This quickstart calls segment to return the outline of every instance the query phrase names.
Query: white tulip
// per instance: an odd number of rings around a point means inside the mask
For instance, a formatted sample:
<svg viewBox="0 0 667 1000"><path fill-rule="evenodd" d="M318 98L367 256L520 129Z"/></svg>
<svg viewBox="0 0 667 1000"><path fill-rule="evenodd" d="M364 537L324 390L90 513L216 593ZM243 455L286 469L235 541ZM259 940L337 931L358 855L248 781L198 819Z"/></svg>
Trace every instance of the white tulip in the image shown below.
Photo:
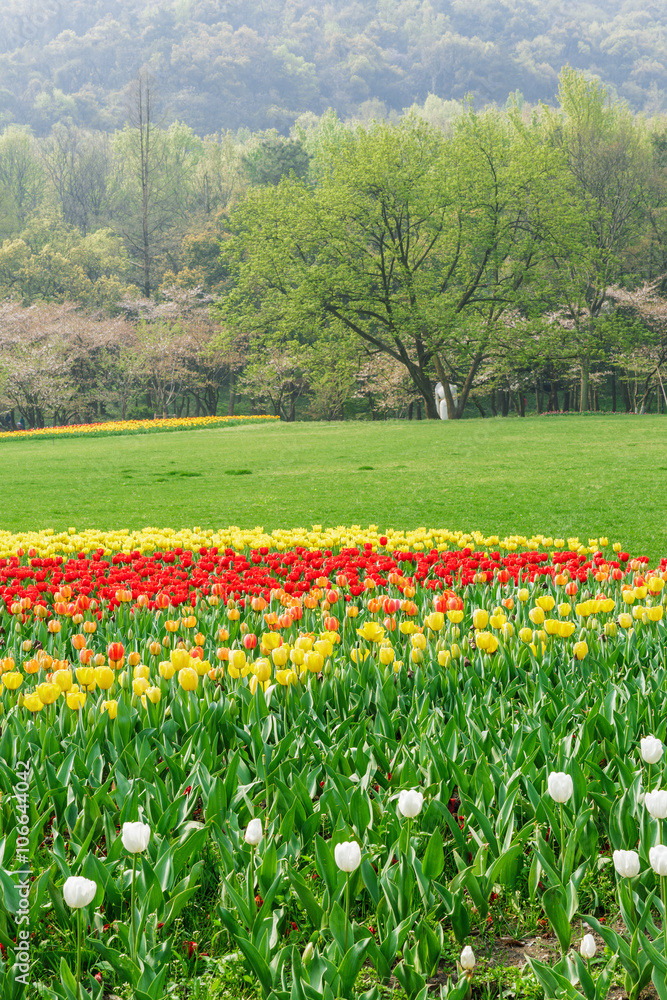
<svg viewBox="0 0 667 1000"><path fill-rule="evenodd" d="M640 740L640 752L644 761L649 764L656 764L660 759L663 752L663 744L659 739L650 735Z"/></svg>
<svg viewBox="0 0 667 1000"><path fill-rule="evenodd" d="M660 844L649 849L649 860L654 872L660 876L667 876L667 846Z"/></svg>
<svg viewBox="0 0 667 1000"><path fill-rule="evenodd" d="M340 870L349 873L357 869L361 862L361 852L359 844L355 841L338 843L334 850L334 855L336 864Z"/></svg>
<svg viewBox="0 0 667 1000"><path fill-rule="evenodd" d="M476 966L476 959L473 950L470 946L465 946L461 952L460 963L462 968L467 971L471 971Z"/></svg>
<svg viewBox="0 0 667 1000"><path fill-rule="evenodd" d="M141 822L124 822L121 834L123 845L128 852L133 854L142 852L147 848L150 838L150 826Z"/></svg>
<svg viewBox="0 0 667 1000"><path fill-rule="evenodd" d="M590 959L594 957L597 951L595 940L592 934L586 933L582 939L580 946L580 954L585 959Z"/></svg>
<svg viewBox="0 0 667 1000"><path fill-rule="evenodd" d="M423 806L424 797L423 794L415 789L403 790L399 793L398 808L402 815L407 818L413 818L419 814Z"/></svg>
<svg viewBox="0 0 667 1000"><path fill-rule="evenodd" d="M571 776L564 772L553 772L548 775L548 791L551 797L558 803L564 803L573 795L573 782Z"/></svg>
<svg viewBox="0 0 667 1000"><path fill-rule="evenodd" d="M67 878L63 888L63 896L66 903L72 908L82 908L90 904L95 896L97 889L97 883L84 877L75 876Z"/></svg>
<svg viewBox="0 0 667 1000"><path fill-rule="evenodd" d="M621 877L628 878L633 878L640 872L640 860L637 852L630 850L615 850L613 853L613 861L616 871Z"/></svg>
<svg viewBox="0 0 667 1000"><path fill-rule="evenodd" d="M645 805L651 816L657 819L663 819L667 818L667 790L656 789L652 792L647 792L645 796Z"/></svg>
<svg viewBox="0 0 667 1000"><path fill-rule="evenodd" d="M245 842L255 847L261 841L263 833L261 820L258 818L253 818L247 826L245 833Z"/></svg>

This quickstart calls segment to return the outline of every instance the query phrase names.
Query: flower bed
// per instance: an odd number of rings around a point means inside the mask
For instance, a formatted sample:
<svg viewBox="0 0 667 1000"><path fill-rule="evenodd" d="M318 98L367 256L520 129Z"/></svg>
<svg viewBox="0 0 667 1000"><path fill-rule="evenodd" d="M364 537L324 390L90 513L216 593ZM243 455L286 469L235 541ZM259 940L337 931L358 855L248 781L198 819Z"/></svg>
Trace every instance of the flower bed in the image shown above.
<svg viewBox="0 0 667 1000"><path fill-rule="evenodd" d="M79 976L92 996L122 986L151 997L192 975L214 976L228 935L264 997L377 997L393 975L411 1000L424 997L429 978L440 972L443 995L461 1000L492 972L474 959L501 924L517 937L552 927L555 954L551 966L532 958L532 972L548 996L603 998L620 963L634 996L667 968L661 818L667 815L667 792L656 791L663 773L667 558L654 565L606 540L507 539L424 530L413 533L318 528L289 532L219 531L3 535L0 565L1 690L0 783L6 846L1 868L0 936L2 996L12 997L22 957L18 871L30 874L28 929L41 942L32 976L60 996L76 995L76 955L84 957Z"/></svg>
<svg viewBox="0 0 667 1000"><path fill-rule="evenodd" d="M72 424L12 431L0 431L0 439L46 438L68 436L102 436L198 429L252 422L263 422L281 419L270 415L258 415L256 416L214 416L133 420L105 421L87 424Z"/></svg>

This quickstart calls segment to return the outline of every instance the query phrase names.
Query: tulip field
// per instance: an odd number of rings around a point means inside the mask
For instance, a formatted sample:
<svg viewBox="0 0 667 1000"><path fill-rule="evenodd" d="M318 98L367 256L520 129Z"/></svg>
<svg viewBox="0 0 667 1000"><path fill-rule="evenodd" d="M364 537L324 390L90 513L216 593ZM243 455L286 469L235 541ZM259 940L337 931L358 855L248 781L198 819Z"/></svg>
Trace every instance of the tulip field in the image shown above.
<svg viewBox="0 0 667 1000"><path fill-rule="evenodd" d="M664 777L667 560L626 551L616 538L502 537L442 530L314 529L287 531L251 530L0 532L0 998L262 998L266 1000L416 1000L497 996L637 1000L646 989L667 1000L667 781ZM508 948L523 955L514 965L503 960Z"/></svg>

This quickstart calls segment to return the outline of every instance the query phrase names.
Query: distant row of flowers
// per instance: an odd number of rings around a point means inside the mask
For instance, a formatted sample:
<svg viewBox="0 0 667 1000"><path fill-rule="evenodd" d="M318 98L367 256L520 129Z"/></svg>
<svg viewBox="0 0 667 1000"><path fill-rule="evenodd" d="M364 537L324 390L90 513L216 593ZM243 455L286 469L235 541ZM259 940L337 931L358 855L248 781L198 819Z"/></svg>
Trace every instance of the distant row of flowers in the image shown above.
<svg viewBox="0 0 667 1000"><path fill-rule="evenodd" d="M316 524L309 527L267 530L260 526L249 529L232 526L207 530L199 526L181 529L148 527L132 531L127 528L108 531L71 528L57 533L51 528L34 531L13 532L0 530L0 558L47 557L99 553L104 557L117 553L148 553L171 550L193 551L231 548L238 552L249 550L284 552L296 548L337 552L350 548L362 548L367 551L392 553L406 550L418 553L434 551L467 550L471 553L494 549L507 554L520 551L550 553L550 560L567 550L585 558L601 553L623 561L622 545L603 536L582 541L577 537L560 538L537 534L530 536L515 534L502 537L477 531L468 532L420 527L413 530L383 529L374 524L364 527L359 525L328 527Z"/></svg>
<svg viewBox="0 0 667 1000"><path fill-rule="evenodd" d="M275 421L280 419L272 415L233 416L214 416L115 421L84 424L74 424L0 432L0 438L28 438L41 437L148 433L168 430L191 429L241 423Z"/></svg>

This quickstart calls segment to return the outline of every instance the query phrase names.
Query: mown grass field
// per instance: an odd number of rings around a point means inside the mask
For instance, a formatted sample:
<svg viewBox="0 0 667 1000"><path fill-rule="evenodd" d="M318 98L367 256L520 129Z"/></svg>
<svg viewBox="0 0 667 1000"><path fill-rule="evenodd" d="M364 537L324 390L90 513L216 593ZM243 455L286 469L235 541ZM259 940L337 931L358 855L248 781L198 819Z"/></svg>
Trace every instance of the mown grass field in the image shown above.
<svg viewBox="0 0 667 1000"><path fill-rule="evenodd" d="M541 532L563 537L607 535L634 552L654 557L667 553L667 423L660 416L602 416L437 422L315 423L242 426L141 436L0 442L3 488L0 527L9 530L76 527L204 526L287 527L296 525L372 523L400 528L433 525L504 534Z"/></svg>

